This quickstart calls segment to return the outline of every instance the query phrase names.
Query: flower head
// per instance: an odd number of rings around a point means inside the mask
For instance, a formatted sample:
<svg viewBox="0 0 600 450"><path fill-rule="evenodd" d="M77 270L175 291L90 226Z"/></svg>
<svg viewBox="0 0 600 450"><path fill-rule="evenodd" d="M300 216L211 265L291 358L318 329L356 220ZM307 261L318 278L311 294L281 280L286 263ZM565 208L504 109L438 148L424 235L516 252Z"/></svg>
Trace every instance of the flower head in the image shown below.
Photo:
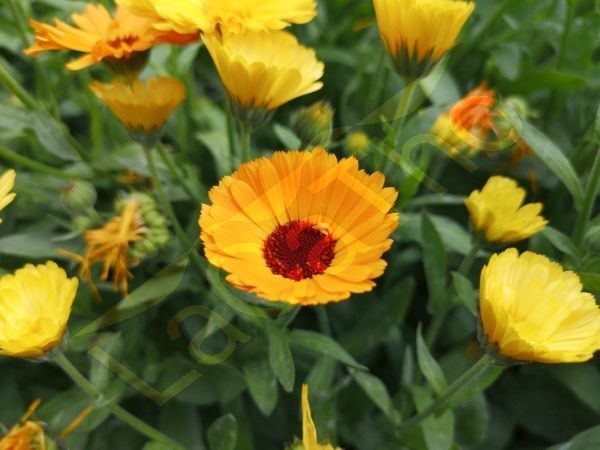
<svg viewBox="0 0 600 450"><path fill-rule="evenodd" d="M3 173L0 177L0 212L13 201L17 194L11 192L14 187L14 183L16 178L16 172L11 169ZM0 224L2 221L0 218Z"/></svg>
<svg viewBox="0 0 600 450"><path fill-rule="evenodd" d="M475 3L459 0L374 0L374 4L381 38L387 51L391 56L399 73L410 78L417 78L423 75L445 55L455 44L458 35L467 20L475 9Z"/></svg>
<svg viewBox="0 0 600 450"><path fill-rule="evenodd" d="M592 358L595 351L600 350L600 310L591 294L582 292L581 282L575 273L567 271L544 256L529 252L520 255L516 249L509 249L500 254L493 255L481 274L480 299L480 314L484 344L502 356L519 361L531 361L549 363L569 363L586 361Z"/></svg>
<svg viewBox="0 0 600 450"><path fill-rule="evenodd" d="M303 427L303 434L302 443L305 450L340 450L335 448L329 444L319 444L318 441L317 431L312 417L309 399L309 388L305 383L302 387L302 405Z"/></svg>
<svg viewBox="0 0 600 450"><path fill-rule="evenodd" d="M145 82L137 79L129 82L119 78L108 84L104 84L95 81L90 84L90 88L98 98L102 100L128 129L137 132L150 133L161 129L173 111L185 100L186 94L185 85L176 79L168 77L155 77Z"/></svg>
<svg viewBox="0 0 600 450"><path fill-rule="evenodd" d="M181 33L201 32L205 34L217 33L236 33L248 30L255 31L280 30L292 24L303 24L308 22L316 16L316 0L215 0L181 0L177 1L165 0L117 0L118 3L126 7L136 14L152 18L158 22L157 27L166 30L175 30Z"/></svg>
<svg viewBox="0 0 600 450"><path fill-rule="evenodd" d="M475 230L484 234L488 241L500 243L514 243L528 238L544 229L548 222L540 214L544 205L540 203L523 204L527 192L518 186L514 180L500 176L493 176L487 182L483 189L472 192L465 203L471 217L472 224Z"/></svg>
<svg viewBox="0 0 600 450"><path fill-rule="evenodd" d="M317 60L314 50L301 46L293 35L283 31L247 32L239 34L227 34L220 37L215 35L205 36L204 40L226 89L239 116L257 116L265 115L293 99L319 90L323 86L320 81L324 71L324 65ZM257 121L249 117L240 117L250 122Z"/></svg>
<svg viewBox="0 0 600 450"><path fill-rule="evenodd" d="M344 149L347 154L352 155L362 155L367 149L370 143L369 136L366 132L362 131L357 131L351 133L346 136Z"/></svg>
<svg viewBox="0 0 600 450"><path fill-rule="evenodd" d="M46 439L43 426L41 423L29 420L41 403L41 399L36 399L28 408L24 415L21 418L18 424L13 427L8 433L0 438L0 450L46 450Z"/></svg>
<svg viewBox="0 0 600 450"><path fill-rule="evenodd" d="M78 286L77 278L67 278L66 272L51 261L45 264L36 266L29 264L13 273L0 277L0 355L25 358L42 356L60 344L64 334Z"/></svg>
<svg viewBox="0 0 600 450"><path fill-rule="evenodd" d="M319 304L346 299L352 294L370 291L375 285L373 280L383 274L386 264L381 255L391 247L390 235L398 225L398 214L389 213L397 197L396 189L383 187L385 180L381 173L369 175L358 168L358 161L354 158L340 160L320 148L309 152L277 152L270 158L262 158L242 165L238 171L226 177L209 194L212 205L203 205L199 223L206 256L210 262L228 272L227 280L240 289L252 292L265 299L303 305Z"/></svg>
<svg viewBox="0 0 600 450"><path fill-rule="evenodd" d="M314 147L326 147L330 145L332 140L334 111L330 104L321 100L308 107L303 107L294 112L290 120L290 127L300 139L303 148Z"/></svg>
<svg viewBox="0 0 600 450"><path fill-rule="evenodd" d="M124 8L119 7L113 17L103 5L88 4L84 13L72 13L73 26L56 19L53 26L32 20L30 22L36 33L34 45L25 51L26 56L34 56L50 50L70 50L85 53L82 57L67 64L68 70L80 70L103 61L107 62L110 68L120 72L130 73L138 71L145 64L148 50L159 44L184 44L197 40L198 34L186 35L155 29L153 20L136 16L132 14Z"/></svg>

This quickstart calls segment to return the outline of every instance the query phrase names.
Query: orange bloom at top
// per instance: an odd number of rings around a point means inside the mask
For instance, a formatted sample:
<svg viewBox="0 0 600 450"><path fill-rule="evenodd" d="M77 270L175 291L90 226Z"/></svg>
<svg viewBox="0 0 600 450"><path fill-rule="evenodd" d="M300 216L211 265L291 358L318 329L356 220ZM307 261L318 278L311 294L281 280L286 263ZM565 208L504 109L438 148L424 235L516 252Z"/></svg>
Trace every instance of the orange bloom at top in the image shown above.
<svg viewBox="0 0 600 450"><path fill-rule="evenodd" d="M32 19L30 23L36 32L35 44L23 52L28 56L34 56L50 50L70 50L85 53L85 55L67 64L68 70L80 70L103 61L109 64L112 69L119 69L119 63L125 62L138 68L146 61L147 51L157 45L165 43L174 44L186 44L192 42L198 38L198 34L180 34L170 31L160 31L155 28L155 22L151 19L135 16L122 7L118 7L113 18L104 6L88 4L84 13L72 13L73 26L55 18L54 25L41 23Z"/></svg>
<svg viewBox="0 0 600 450"><path fill-rule="evenodd" d="M450 119L453 125L460 128L471 132L476 131L480 138L484 138L494 126L493 120L494 118L494 106L496 102L495 92L482 84L477 88L470 92L461 100L452 107L449 113Z"/></svg>

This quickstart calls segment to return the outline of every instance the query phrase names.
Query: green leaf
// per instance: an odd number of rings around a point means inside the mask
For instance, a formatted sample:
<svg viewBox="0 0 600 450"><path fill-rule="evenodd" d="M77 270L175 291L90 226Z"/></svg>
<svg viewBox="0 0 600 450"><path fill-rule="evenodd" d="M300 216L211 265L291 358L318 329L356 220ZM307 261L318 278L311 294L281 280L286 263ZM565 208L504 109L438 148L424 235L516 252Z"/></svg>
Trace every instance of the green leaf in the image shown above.
<svg viewBox="0 0 600 450"><path fill-rule="evenodd" d="M502 75L506 78L512 81L516 79L519 75L521 58L520 47L515 44L506 44L500 46L492 52L492 57Z"/></svg>
<svg viewBox="0 0 600 450"><path fill-rule="evenodd" d="M231 414L227 414L214 421L208 429L207 434L210 450L234 450L237 442L238 427L236 418Z"/></svg>
<svg viewBox="0 0 600 450"><path fill-rule="evenodd" d="M267 360L257 360L246 364L244 371L246 376L246 380L250 394L260 410L265 416L269 416L273 411L277 404L278 396L277 381Z"/></svg>
<svg viewBox="0 0 600 450"><path fill-rule="evenodd" d="M115 333L103 333L94 340L94 347L98 346L113 358L117 359L119 358L123 348L123 340L121 334ZM103 391L109 382L111 373L108 361L102 361L97 358L91 358L90 376L90 380L99 390Z"/></svg>
<svg viewBox="0 0 600 450"><path fill-rule="evenodd" d="M436 394L440 394L448 387L445 376L440 366L431 354L422 336L421 325L419 325L416 336L417 356L418 364L421 371Z"/></svg>
<svg viewBox="0 0 600 450"><path fill-rule="evenodd" d="M301 147L302 143L299 137L289 128L277 123L273 124L273 130L280 142L284 145L286 149L298 149Z"/></svg>
<svg viewBox="0 0 600 450"><path fill-rule="evenodd" d="M303 330L293 330L290 334L290 343L294 346L299 347L331 357L351 367L361 370L368 370L367 368L356 361L343 347L330 337L313 331Z"/></svg>
<svg viewBox="0 0 600 450"><path fill-rule="evenodd" d="M526 121L521 119L512 111L506 111L507 117L518 134L528 145L540 160L545 163L548 167L562 182L569 191L575 201L576 205L581 205L584 197L583 189L578 176L570 162L563 152L546 136L536 128Z"/></svg>
<svg viewBox="0 0 600 450"><path fill-rule="evenodd" d="M543 236L547 238L551 243L555 247L559 250L575 259L577 261L581 261L582 256L576 246L570 238L561 232L553 228L548 226L542 232Z"/></svg>
<svg viewBox="0 0 600 450"><path fill-rule="evenodd" d="M490 417L485 397L482 393L478 393L466 402L458 406L454 411L456 419L456 441L463 447L470 447L480 443L485 437L489 423Z"/></svg>
<svg viewBox="0 0 600 450"><path fill-rule="evenodd" d="M52 244L50 235L32 232L21 234L13 234L0 239L0 254L10 255L35 259L48 259L46 258L58 259L59 256L56 251L56 245Z"/></svg>
<svg viewBox="0 0 600 450"><path fill-rule="evenodd" d="M576 395L578 399L588 406L592 410L600 415L600 369L590 364L579 364L575 365L563 365L544 367L552 376L558 380L568 389Z"/></svg>
<svg viewBox="0 0 600 450"><path fill-rule="evenodd" d="M462 305L463 305L476 317L478 313L478 303L477 294L470 280L463 275L457 272L453 272L451 273L454 289Z"/></svg>
<svg viewBox="0 0 600 450"><path fill-rule="evenodd" d="M374 403L381 409L384 414L398 424L400 422L400 418L398 414L394 409L393 405L386 386L378 377L365 372L357 371L353 373L353 377L357 383Z"/></svg>
<svg viewBox="0 0 600 450"><path fill-rule="evenodd" d="M295 364L291 352L289 338L285 330L270 322L267 328L269 361L272 370L284 389L288 392L292 391L294 387L295 377Z"/></svg>
<svg viewBox="0 0 600 450"><path fill-rule="evenodd" d="M449 450L452 446L454 439L454 416L452 411L448 410L439 417L431 416L422 422L421 426L426 444L428 450ZM431 394L428 389L418 386L413 386L411 390L417 411L421 412L429 406L432 402Z"/></svg>
<svg viewBox="0 0 600 450"><path fill-rule="evenodd" d="M589 429L577 435L570 441L550 447L546 450L591 450L600 448L600 425Z"/></svg>
<svg viewBox="0 0 600 450"><path fill-rule="evenodd" d="M32 111L29 118L30 122L29 124L41 145L50 153L63 160L71 161L75 161L80 159L79 155L72 145L66 137L66 131L63 124L56 120L48 113L44 111Z"/></svg>
<svg viewBox="0 0 600 450"><path fill-rule="evenodd" d="M598 273L584 272L580 272L579 275L583 284L585 290L592 293L600 293L600 274Z"/></svg>
<svg viewBox="0 0 600 450"><path fill-rule="evenodd" d="M444 303L447 303L446 281L448 261L446 251L443 243L433 223L427 214L423 214L421 225L421 232L423 251L423 257L426 277L429 290L429 297L428 310L432 315L445 307Z"/></svg>

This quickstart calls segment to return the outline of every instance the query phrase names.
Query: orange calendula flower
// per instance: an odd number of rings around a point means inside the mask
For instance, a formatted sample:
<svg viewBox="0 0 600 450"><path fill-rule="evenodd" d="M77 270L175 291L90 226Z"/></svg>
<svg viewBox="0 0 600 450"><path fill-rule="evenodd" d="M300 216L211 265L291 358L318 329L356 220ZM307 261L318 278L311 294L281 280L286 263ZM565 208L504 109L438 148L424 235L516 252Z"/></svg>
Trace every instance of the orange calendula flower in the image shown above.
<svg viewBox="0 0 600 450"><path fill-rule="evenodd" d="M130 82L121 79L117 79L108 84L105 84L95 81L90 84L90 88L98 98L102 100L129 130L141 132L151 132L161 129L174 110L185 100L186 94L185 85L175 78L167 77L155 77L145 82L137 79Z"/></svg>
<svg viewBox="0 0 600 450"><path fill-rule="evenodd" d="M265 299L303 305L320 304L347 299L353 293L369 292L375 285L374 279L382 275L387 264L381 257L391 246L390 234L398 227L398 214L389 212L394 205L398 193L392 188L384 188L385 177L380 173L368 174L359 169L357 159L349 158L338 161L335 156L319 148L309 152L296 151L276 152L271 158L262 158L245 164L210 191L211 205L203 205L199 222L207 260L228 272L227 280L240 289L252 292Z"/></svg>
<svg viewBox="0 0 600 450"><path fill-rule="evenodd" d="M153 20L136 16L124 8L118 7L113 17L103 5L88 4L84 13L72 13L73 26L55 18L54 25L41 23L32 19L30 23L36 33L34 45L24 51L27 56L34 56L50 50L70 50L85 53L85 55L67 64L68 70L79 70L104 61L117 72L135 73L145 64L148 50L157 45L165 43L174 44L187 44L199 38L197 34L181 34L156 30Z"/></svg>
<svg viewBox="0 0 600 450"><path fill-rule="evenodd" d="M36 399L30 406L17 425L16 425L4 436L0 437L0 450L46 450L46 438L44 433L44 429L41 423L37 422L31 421L29 419L41 403L41 399Z"/></svg>

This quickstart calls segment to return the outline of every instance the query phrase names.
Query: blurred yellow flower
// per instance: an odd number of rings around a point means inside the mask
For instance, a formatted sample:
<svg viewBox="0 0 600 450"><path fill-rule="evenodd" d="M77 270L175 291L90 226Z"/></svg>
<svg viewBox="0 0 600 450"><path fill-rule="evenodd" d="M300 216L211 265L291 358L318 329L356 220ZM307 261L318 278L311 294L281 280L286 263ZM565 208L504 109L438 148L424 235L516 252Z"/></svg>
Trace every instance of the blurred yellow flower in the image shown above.
<svg viewBox="0 0 600 450"><path fill-rule="evenodd" d="M391 56L399 73L410 78L417 78L423 75L449 51L455 44L458 35L467 20L475 9L475 3L458 0L374 0L375 11L382 41L387 51Z"/></svg>
<svg viewBox="0 0 600 450"><path fill-rule="evenodd" d="M40 422L29 421L30 418L41 403L41 399L36 399L29 407L25 414L21 418L18 424L13 427L8 433L0 438L0 450L46 450L46 439L43 426Z"/></svg>
<svg viewBox="0 0 600 450"><path fill-rule="evenodd" d="M143 66L147 58L147 51L157 45L165 43L174 44L186 44L197 40L198 33L185 35L167 31L160 31L154 27L154 21L133 15L124 8L118 7L113 18L103 5L88 4L83 14L73 13L71 16L75 27L55 18L54 26L38 22L32 19L30 23L36 32L35 45L25 50L25 55L32 56L51 50L70 50L85 53L82 57L67 64L68 70L80 70L103 61L118 72L134 72Z"/></svg>
<svg viewBox="0 0 600 450"><path fill-rule="evenodd" d="M42 356L60 344L64 335L79 281L75 278L68 278L66 272L51 261L45 264L36 266L29 264L13 273L0 277L0 355L15 357L38 357Z"/></svg>
<svg viewBox="0 0 600 450"><path fill-rule="evenodd" d="M309 390L308 385L304 384L302 387L302 404L303 426L303 436L302 441L304 450L341 450L335 448L329 444L322 445L318 443L317 431L312 417L309 399Z"/></svg>
<svg viewBox="0 0 600 450"><path fill-rule="evenodd" d="M347 135L344 149L348 155L360 155L366 150L369 145L369 138L368 134L363 131L356 131L358 132L353 132Z"/></svg>
<svg viewBox="0 0 600 450"><path fill-rule="evenodd" d="M186 95L186 86L177 79L166 77L155 77L145 82L137 79L128 82L120 78L113 80L110 84L105 84L95 81L90 84L90 88L98 98L102 100L128 129L146 133L158 130L164 125L171 114L185 99Z"/></svg>
<svg viewBox="0 0 600 450"><path fill-rule="evenodd" d="M544 206L540 203L523 204L526 196L526 191L518 186L514 180L500 176L492 176L481 191L477 190L472 192L465 202L467 208L470 214L473 227L477 231L483 233L489 242L504 243L514 243L528 238L544 229L549 222L540 214Z"/></svg>
<svg viewBox="0 0 600 450"><path fill-rule="evenodd" d="M176 1L166 0L116 0L119 4L128 8L132 13L158 21L157 28L185 33L200 32L206 34L215 33L238 33L246 30L255 31L280 30L292 24L303 24L308 22L316 16L316 0L180 0Z"/></svg>
<svg viewBox="0 0 600 450"><path fill-rule="evenodd" d="M315 51L300 45L294 36L284 31L274 31L270 32L249 32L238 34L227 34L221 37L214 35L208 35L203 38L235 109L241 114L256 115L265 114L296 98L316 91L322 88L321 78L324 72L324 65L317 60ZM249 122L255 121L249 118Z"/></svg>
<svg viewBox="0 0 600 450"><path fill-rule="evenodd" d="M529 252L520 255L516 249L509 249L500 254L493 255L481 274L480 299L480 312L484 342L491 351L515 360L549 363L571 363L588 361L600 348L600 310L593 295L582 292L582 285L577 274L567 271L544 256Z"/></svg>
<svg viewBox="0 0 600 450"><path fill-rule="evenodd" d="M4 172L0 178L0 212L5 208L13 201L17 194L11 192L14 187L14 183L16 178L16 172L11 169ZM2 221L0 218L0 224Z"/></svg>
<svg viewBox="0 0 600 450"><path fill-rule="evenodd" d="M469 131L454 125L448 113L442 113L437 118L431 130L431 132L435 137L437 144L447 151L449 156L454 157L466 149L472 150L468 153L473 153L477 151L473 148L469 148L468 142L471 135Z"/></svg>
<svg viewBox="0 0 600 450"><path fill-rule="evenodd" d="M277 152L270 158L262 158L242 165L237 172L224 178L209 194L212 205L203 205L199 222L206 256L210 263L228 272L227 281L240 289L252 292L265 299L303 305L320 304L347 299L353 293L369 292L375 285L374 279L382 275L387 264L381 257L391 246L390 234L398 227L398 214L389 212L394 205L398 193L392 188L384 188L385 177L380 173L370 175L359 169L356 158L337 160L336 156L318 148L310 152L293 151Z"/></svg>

